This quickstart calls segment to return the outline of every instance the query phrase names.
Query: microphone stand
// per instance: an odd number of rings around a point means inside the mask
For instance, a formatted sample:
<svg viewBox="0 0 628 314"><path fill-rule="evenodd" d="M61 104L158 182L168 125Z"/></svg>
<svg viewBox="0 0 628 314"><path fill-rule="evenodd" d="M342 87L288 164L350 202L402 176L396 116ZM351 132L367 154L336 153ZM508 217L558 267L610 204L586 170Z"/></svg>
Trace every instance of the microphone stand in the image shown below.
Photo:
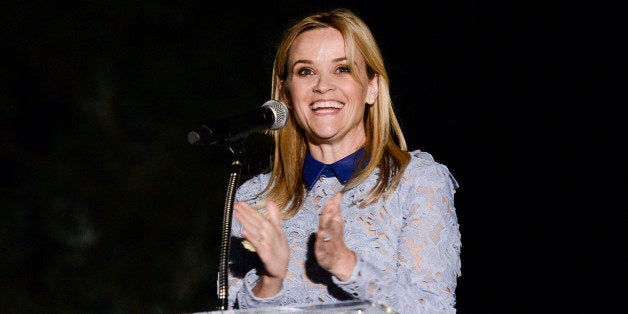
<svg viewBox="0 0 628 314"><path fill-rule="evenodd" d="M228 306L228 266L229 252L231 241L231 233L233 210L236 189L239 183L242 168L242 164L239 160L244 151L240 142L224 143L232 154L233 158L231 164L223 215L222 234L220 249L220 256L218 277L219 277L218 297L220 302L218 310L227 310Z"/></svg>

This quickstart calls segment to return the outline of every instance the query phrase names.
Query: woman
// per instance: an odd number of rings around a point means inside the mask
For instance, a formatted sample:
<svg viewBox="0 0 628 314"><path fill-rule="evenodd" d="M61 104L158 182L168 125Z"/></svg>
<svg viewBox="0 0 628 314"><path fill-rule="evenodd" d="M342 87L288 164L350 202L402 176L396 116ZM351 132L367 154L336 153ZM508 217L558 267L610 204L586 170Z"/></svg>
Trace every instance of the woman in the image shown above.
<svg viewBox="0 0 628 314"><path fill-rule="evenodd" d="M290 114L287 124L279 130L272 131L275 147L271 172L260 174L243 183L238 189L234 206L233 243L230 253L229 308L272 307L336 302L355 299L381 302L401 313L415 313L423 311L455 312L455 291L460 269L460 235L453 197L458 185L445 166L434 161L430 154L416 150L408 153L405 140L394 112L389 90L388 76L379 48L367 25L354 13L343 8L307 16L289 28L279 46L273 66L272 98L287 104Z"/></svg>

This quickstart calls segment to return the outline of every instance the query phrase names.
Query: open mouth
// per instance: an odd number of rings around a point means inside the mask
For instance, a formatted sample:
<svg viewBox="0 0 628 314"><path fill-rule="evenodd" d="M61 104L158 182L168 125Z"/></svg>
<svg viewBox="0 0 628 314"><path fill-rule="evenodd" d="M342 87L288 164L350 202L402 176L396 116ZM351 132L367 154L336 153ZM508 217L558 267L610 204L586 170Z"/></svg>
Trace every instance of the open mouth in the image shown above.
<svg viewBox="0 0 628 314"><path fill-rule="evenodd" d="M333 112L343 108L344 104L338 102L332 101L326 101L324 102L317 102L312 105L312 110L316 111L317 112Z"/></svg>

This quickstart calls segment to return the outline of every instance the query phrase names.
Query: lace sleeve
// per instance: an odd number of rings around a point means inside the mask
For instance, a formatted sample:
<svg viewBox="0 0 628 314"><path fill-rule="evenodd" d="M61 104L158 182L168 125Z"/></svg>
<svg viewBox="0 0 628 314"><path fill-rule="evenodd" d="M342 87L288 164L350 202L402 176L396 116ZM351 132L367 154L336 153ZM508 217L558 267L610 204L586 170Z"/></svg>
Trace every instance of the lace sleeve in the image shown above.
<svg viewBox="0 0 628 314"><path fill-rule="evenodd" d="M335 282L354 297L381 301L402 313L433 312L455 313L455 293L457 278L460 274L460 253L461 243L458 223L454 205L454 194L458 184L445 166L434 162L428 154L423 156L416 152L413 157L428 157L419 160L415 159L409 166L404 175L404 181L399 187L395 195L385 202L381 211L389 213L393 216L400 215L399 228L394 227L395 223L381 224L381 232L385 238L396 239L398 250L391 261L378 261L372 256L364 257L358 252L358 262L350 279L345 282L340 282L334 277ZM399 237L394 235L399 232Z"/></svg>

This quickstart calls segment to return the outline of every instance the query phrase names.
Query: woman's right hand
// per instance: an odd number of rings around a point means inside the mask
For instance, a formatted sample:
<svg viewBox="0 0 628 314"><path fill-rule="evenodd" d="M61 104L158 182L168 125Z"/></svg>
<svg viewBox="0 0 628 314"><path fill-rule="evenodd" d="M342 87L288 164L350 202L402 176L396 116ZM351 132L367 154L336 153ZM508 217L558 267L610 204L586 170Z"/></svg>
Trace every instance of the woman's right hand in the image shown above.
<svg viewBox="0 0 628 314"><path fill-rule="evenodd" d="M289 247L285 233L281 226L280 210L273 201L266 202L266 217L259 210L245 202L239 202L234 205L234 215L243 228L242 232L245 238L254 246L255 250L264 266L264 273L260 274L260 280L253 290L254 294L258 297L271 297L277 294L281 289L283 281L287 273L287 269L289 260Z"/></svg>

